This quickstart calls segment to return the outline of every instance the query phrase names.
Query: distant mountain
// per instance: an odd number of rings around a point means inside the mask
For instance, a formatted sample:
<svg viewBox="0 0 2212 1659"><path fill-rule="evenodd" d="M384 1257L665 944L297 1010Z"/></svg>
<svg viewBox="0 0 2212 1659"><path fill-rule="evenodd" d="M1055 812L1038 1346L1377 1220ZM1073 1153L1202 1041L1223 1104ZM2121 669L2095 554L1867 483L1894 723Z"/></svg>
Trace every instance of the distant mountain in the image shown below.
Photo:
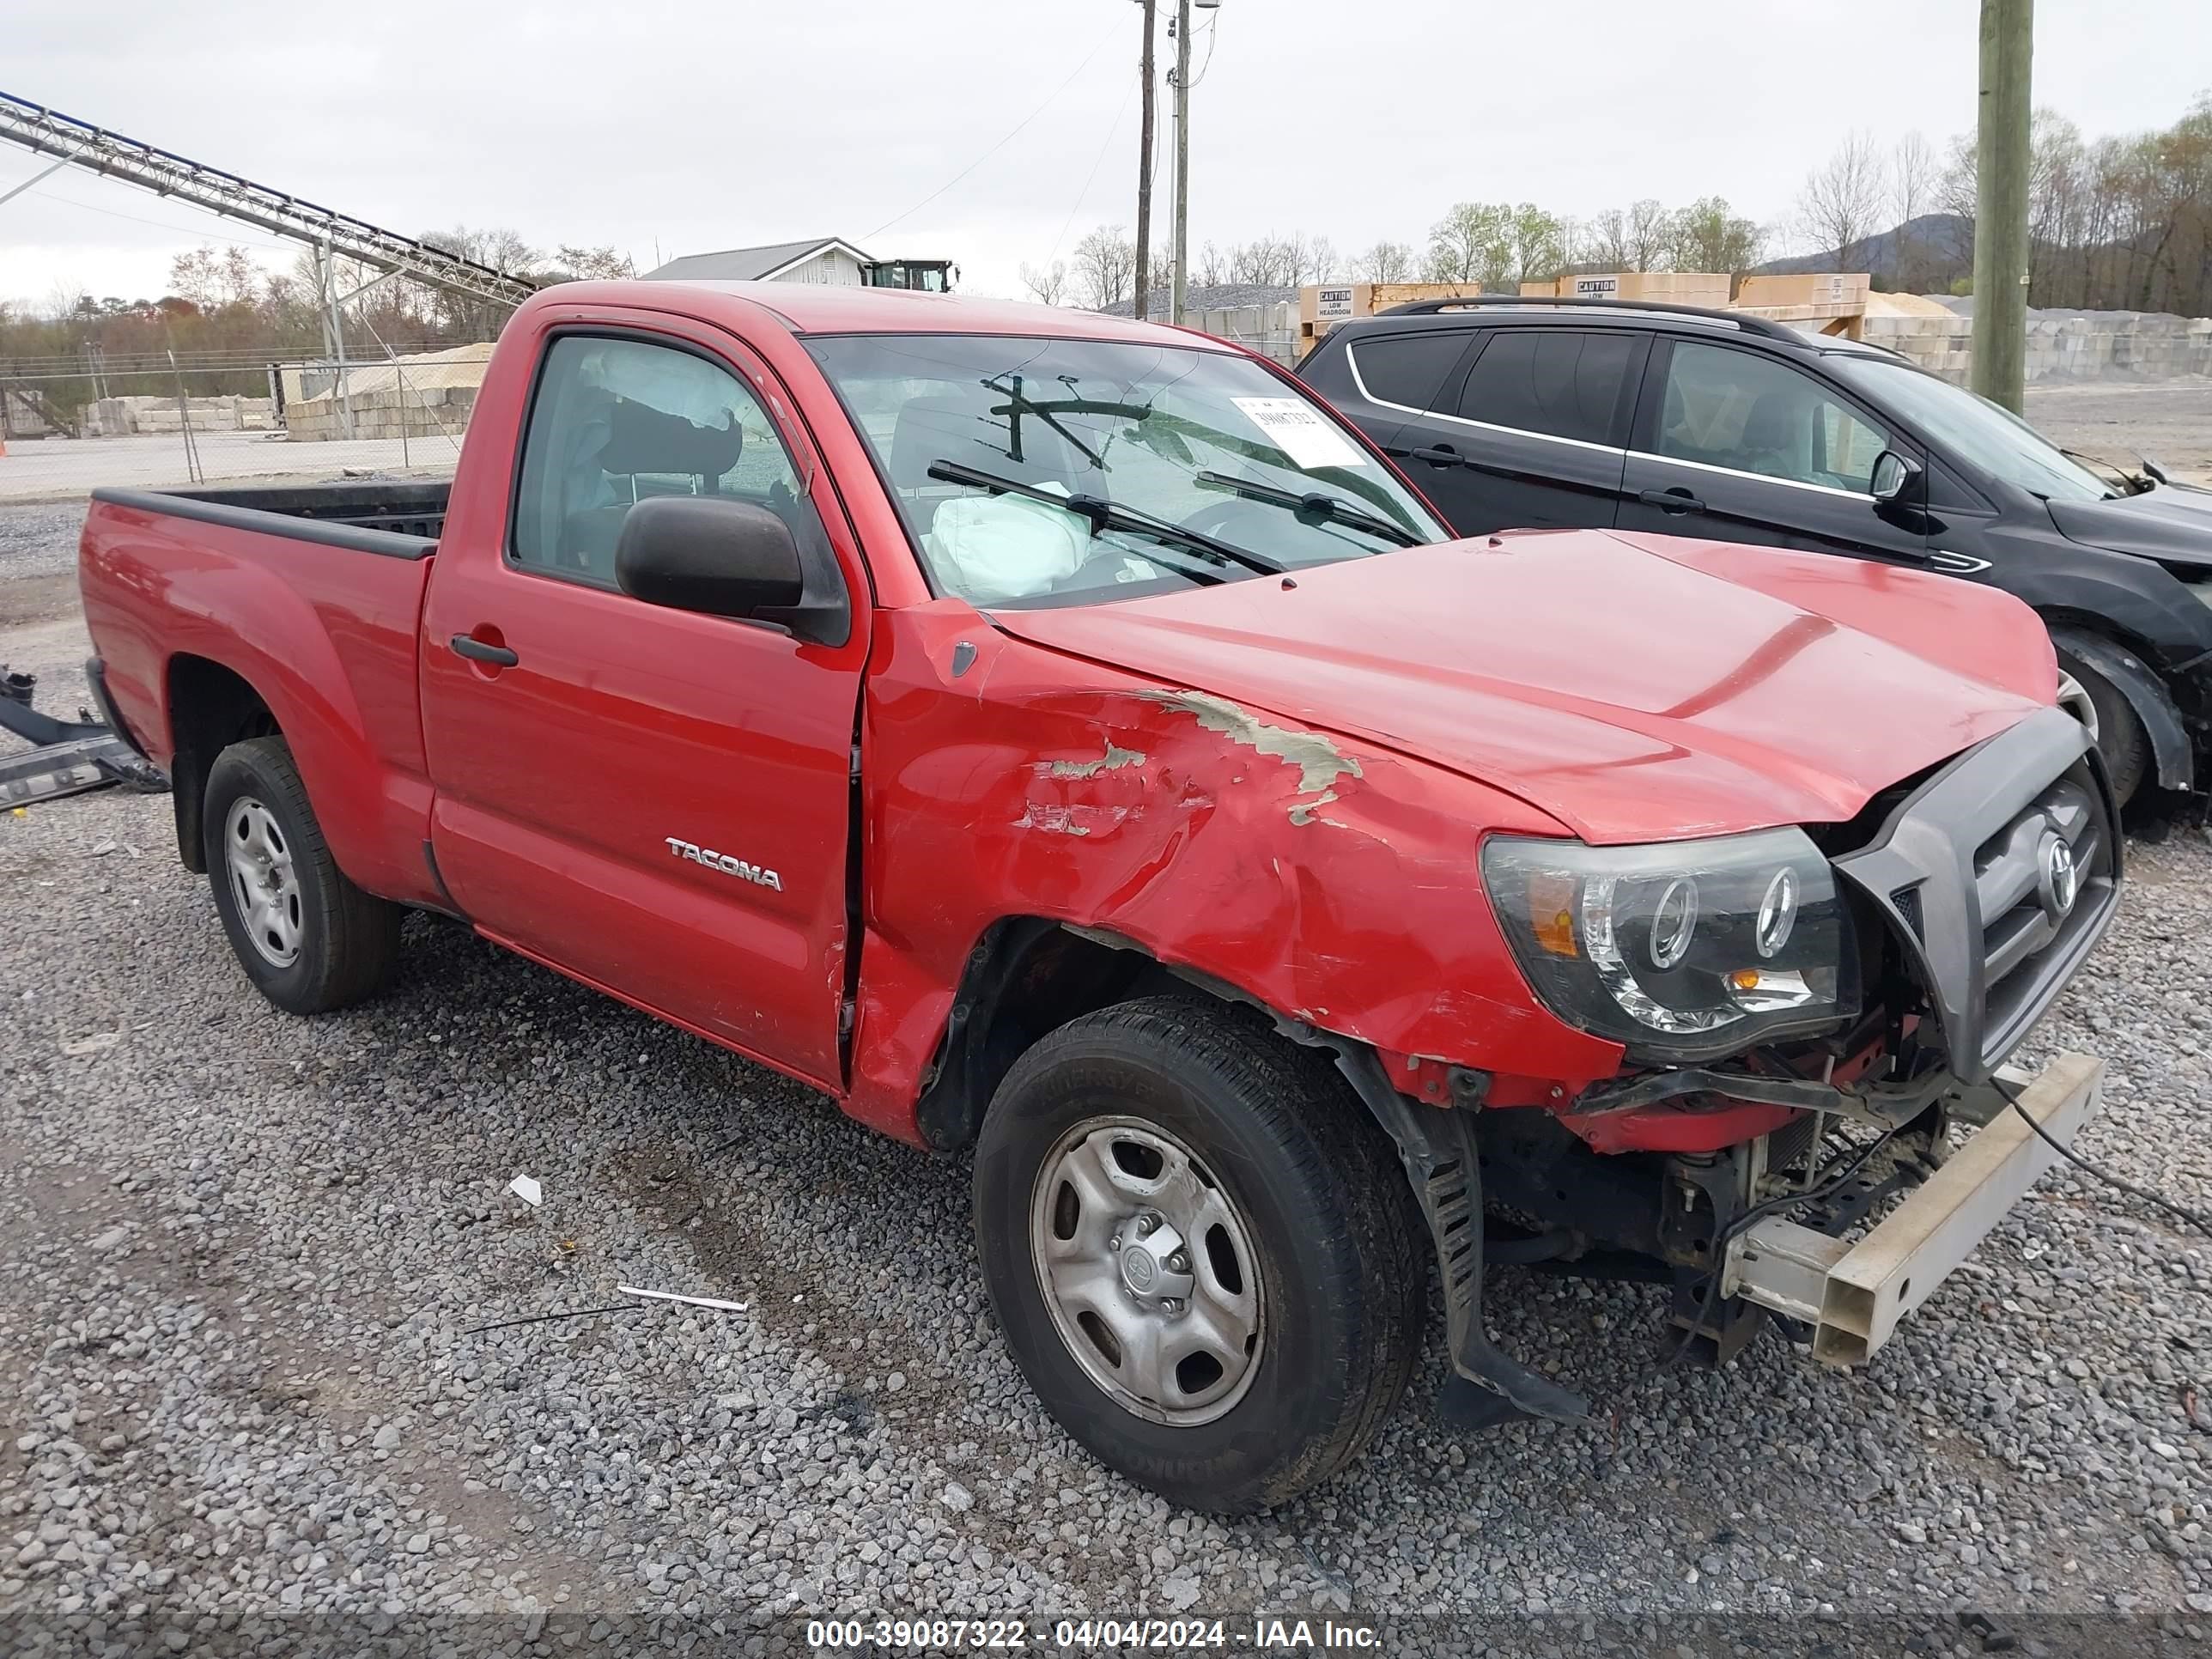
<svg viewBox="0 0 2212 1659"><path fill-rule="evenodd" d="M1973 221L1966 215L1936 213L1923 215L1867 239L1846 256L1835 251L1773 260L1755 268L1756 274L1790 274L1863 270L1870 274L1877 289L1893 289L1906 283L1917 287L1946 289L1954 277L1972 269Z"/></svg>

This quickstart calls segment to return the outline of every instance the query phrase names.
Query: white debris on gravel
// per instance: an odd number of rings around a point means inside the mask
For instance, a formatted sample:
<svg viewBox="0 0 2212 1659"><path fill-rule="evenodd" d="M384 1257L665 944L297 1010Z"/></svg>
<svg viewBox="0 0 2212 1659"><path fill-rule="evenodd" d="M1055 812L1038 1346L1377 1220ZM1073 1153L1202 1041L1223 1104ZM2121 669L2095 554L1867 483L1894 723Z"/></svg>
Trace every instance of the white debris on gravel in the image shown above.
<svg viewBox="0 0 2212 1659"><path fill-rule="evenodd" d="M404 984L375 1006L311 1021L275 1012L234 966L203 884L167 857L84 859L102 838L166 850L168 803L109 791L0 817L0 1609L40 1611L73 1632L187 1631L287 1611L389 1618L502 1609L728 1618L737 1629L793 1615L1255 1613L1425 1620L1403 1650L1467 1651L1454 1632L1501 1617L1735 1613L1817 1618L1832 1652L1886 1619L1921 1618L1946 1651L1961 1638L1953 1612L2212 1613L2205 1468L2212 1428L2212 1247L2069 1170L2056 1170L1863 1376L1829 1373L1770 1334L1725 1372L1651 1376L1660 1293L1499 1270L1490 1284L1494 1335L1596 1402L1588 1427L1524 1424L1460 1439L1434 1419L1442 1317L1419 1380L1369 1455L1334 1485L1269 1517L1231 1522L1179 1512L1097 1468L1048 1419L1018 1375L983 1302L970 1243L967 1166L872 1136L809 1092L426 917L408 923ZM2212 847L2193 829L2135 851L2132 891L2112 939L2036 1041L2106 1055L2109 1103L2085 1150L2191 1205L2212 1204ZM486 1322L605 1305L636 1281L699 1286L755 1310L570 1318L463 1335ZM526 1168L562 1197L560 1221L504 1201L482 1171ZM108 1030L131 1034L91 1061L62 1045Z"/></svg>

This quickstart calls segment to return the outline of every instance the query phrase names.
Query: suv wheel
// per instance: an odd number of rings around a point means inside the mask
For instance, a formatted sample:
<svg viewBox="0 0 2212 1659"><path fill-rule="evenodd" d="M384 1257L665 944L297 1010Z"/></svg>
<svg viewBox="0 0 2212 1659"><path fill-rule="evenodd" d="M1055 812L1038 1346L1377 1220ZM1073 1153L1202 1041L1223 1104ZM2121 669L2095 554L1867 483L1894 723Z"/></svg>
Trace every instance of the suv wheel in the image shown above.
<svg viewBox="0 0 2212 1659"><path fill-rule="evenodd" d="M2124 806L2139 790L2149 767L2149 746L2146 732L2125 696L2113 683L2058 642L2056 652L2061 669L2081 685L2096 714L2097 744L2111 780L2116 801Z"/></svg>
<svg viewBox="0 0 2212 1659"><path fill-rule="evenodd" d="M283 738L264 737L232 744L221 752L210 770L202 813L205 861L217 907L234 952L255 986L276 1006L295 1013L319 1013L360 1000L384 988L396 970L403 908L361 890L337 868Z"/></svg>
<svg viewBox="0 0 2212 1659"><path fill-rule="evenodd" d="M1111 1468L1180 1504L1228 1514L1269 1508L1332 1476L1363 1450L1403 1392L1419 1346L1426 1285L1398 1163L1360 1103L1322 1057L1294 1048L1237 1012L1174 996L1129 1002L1079 1019L1046 1036L1019 1060L994 1097L980 1137L975 1178L976 1223L986 1285L1018 1364L1061 1426Z"/></svg>

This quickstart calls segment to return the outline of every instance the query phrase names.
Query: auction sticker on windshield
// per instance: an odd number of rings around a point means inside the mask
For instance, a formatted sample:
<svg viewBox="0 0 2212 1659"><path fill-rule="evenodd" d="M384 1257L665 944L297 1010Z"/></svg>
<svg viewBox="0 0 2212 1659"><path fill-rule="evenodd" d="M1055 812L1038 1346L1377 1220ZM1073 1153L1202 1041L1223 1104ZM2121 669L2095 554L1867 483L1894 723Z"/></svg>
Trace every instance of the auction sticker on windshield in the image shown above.
<svg viewBox="0 0 2212 1659"><path fill-rule="evenodd" d="M1239 398L1231 400L1295 465L1302 468L1365 465L1368 459L1317 410L1297 398Z"/></svg>

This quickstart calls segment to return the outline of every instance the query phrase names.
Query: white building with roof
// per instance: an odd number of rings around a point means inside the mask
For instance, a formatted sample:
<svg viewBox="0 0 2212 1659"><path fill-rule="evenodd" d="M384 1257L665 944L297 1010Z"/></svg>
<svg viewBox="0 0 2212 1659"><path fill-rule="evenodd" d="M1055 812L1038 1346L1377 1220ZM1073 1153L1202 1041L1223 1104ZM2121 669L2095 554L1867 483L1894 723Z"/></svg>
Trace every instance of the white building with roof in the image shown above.
<svg viewBox="0 0 2212 1659"><path fill-rule="evenodd" d="M772 281L827 285L886 287L948 292L957 269L941 260L877 260L843 238L826 237L680 256L644 274L647 280Z"/></svg>

